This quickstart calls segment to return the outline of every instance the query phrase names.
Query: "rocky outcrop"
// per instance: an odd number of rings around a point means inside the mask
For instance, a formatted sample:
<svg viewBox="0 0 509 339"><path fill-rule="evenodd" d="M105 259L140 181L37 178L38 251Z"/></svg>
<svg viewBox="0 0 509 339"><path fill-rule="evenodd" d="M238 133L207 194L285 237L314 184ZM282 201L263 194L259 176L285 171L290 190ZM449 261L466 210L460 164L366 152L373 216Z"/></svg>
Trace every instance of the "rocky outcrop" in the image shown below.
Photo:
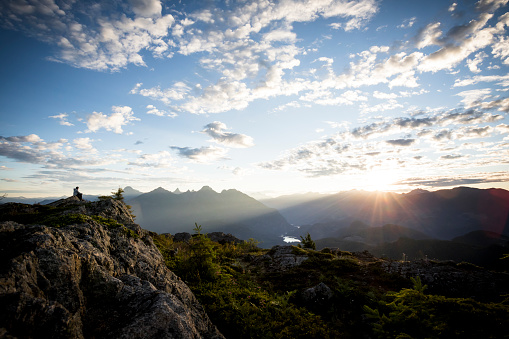
<svg viewBox="0 0 509 339"><path fill-rule="evenodd" d="M298 266L302 263L309 258L305 251L300 252L298 248L294 246L280 246L278 245L273 247L267 254L255 257L251 264L257 266L261 265L269 272L273 272L284 271L294 267Z"/></svg>
<svg viewBox="0 0 509 339"><path fill-rule="evenodd" d="M173 235L173 240L177 242L188 242L192 239L192 235L190 233L186 232L180 232Z"/></svg>
<svg viewBox="0 0 509 339"><path fill-rule="evenodd" d="M66 199L62 199L49 204L47 205L58 208L66 208L61 214L75 214L96 215L107 218L110 218L122 224L133 224L134 222L133 218L127 206L118 200L112 199L106 199L93 202L80 201L77 197L73 196Z"/></svg>
<svg viewBox="0 0 509 339"><path fill-rule="evenodd" d="M126 206L117 200L109 199L103 201L88 203L74 201L70 198L57 202L51 207L62 208L62 213L88 215L86 222L58 227L49 227L42 225L26 225L10 221L0 222L0 337L40 338L223 338L185 283L165 267L163 259L147 231L134 224ZM123 224L103 222L97 216Z"/></svg>

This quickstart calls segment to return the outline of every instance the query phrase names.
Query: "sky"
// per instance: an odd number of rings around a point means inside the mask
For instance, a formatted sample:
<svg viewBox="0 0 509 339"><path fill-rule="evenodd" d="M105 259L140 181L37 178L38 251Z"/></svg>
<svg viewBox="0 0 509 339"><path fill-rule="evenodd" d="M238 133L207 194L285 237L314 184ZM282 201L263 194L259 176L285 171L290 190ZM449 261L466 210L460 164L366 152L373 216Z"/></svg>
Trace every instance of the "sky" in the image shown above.
<svg viewBox="0 0 509 339"><path fill-rule="evenodd" d="M332 193L354 189L406 192L416 189L435 190L459 186L509 188L509 0L453 1L390 0L176 1L145 0L109 1L51 0L2 0L0 8L0 195L32 197L71 195L75 185L85 194L108 194L119 187L131 186L145 193L159 187L171 190L198 190L206 184L215 190L234 189L260 197L309 192Z"/></svg>

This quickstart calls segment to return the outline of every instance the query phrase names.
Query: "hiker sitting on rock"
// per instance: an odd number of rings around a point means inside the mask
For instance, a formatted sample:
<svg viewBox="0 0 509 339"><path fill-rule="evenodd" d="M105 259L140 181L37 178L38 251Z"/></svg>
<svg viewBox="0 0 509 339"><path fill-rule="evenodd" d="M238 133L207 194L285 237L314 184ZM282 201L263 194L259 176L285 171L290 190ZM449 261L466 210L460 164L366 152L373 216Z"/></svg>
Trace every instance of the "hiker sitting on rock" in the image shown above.
<svg viewBox="0 0 509 339"><path fill-rule="evenodd" d="M73 192L73 196L77 196L81 202L83 200L82 197L82 193L79 192L79 187L77 186L78 187L74 188Z"/></svg>

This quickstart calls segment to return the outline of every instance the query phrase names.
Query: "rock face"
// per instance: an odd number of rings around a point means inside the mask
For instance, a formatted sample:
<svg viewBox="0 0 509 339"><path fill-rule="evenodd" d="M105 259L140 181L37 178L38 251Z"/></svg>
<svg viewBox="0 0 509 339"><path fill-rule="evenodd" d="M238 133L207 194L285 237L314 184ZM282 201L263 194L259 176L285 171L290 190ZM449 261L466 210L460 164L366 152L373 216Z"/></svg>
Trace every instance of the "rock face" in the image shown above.
<svg viewBox="0 0 509 339"><path fill-rule="evenodd" d="M7 220L0 223L0 337L43 338L223 338L185 283L165 267L163 259L148 232L135 225L124 203L112 199L91 203L77 202L70 198L55 203L56 207L66 207L65 212L107 218L123 225L101 222L102 218L90 217L85 223L68 225L57 228L40 225L26 225Z"/></svg>

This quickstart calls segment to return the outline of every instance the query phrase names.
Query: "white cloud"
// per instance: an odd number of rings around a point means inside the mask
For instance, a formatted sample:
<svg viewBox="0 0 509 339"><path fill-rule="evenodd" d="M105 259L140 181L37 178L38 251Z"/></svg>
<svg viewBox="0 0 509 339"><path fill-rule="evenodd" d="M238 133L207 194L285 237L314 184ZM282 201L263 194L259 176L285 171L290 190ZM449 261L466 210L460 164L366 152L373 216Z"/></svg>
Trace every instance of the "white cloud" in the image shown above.
<svg viewBox="0 0 509 339"><path fill-rule="evenodd" d="M435 45L439 44L439 39L442 35L442 32L440 30L441 23L437 22L428 24L425 28L421 30L415 38L417 48L420 49L431 45Z"/></svg>
<svg viewBox="0 0 509 339"><path fill-rule="evenodd" d="M487 13L482 13L477 20L471 20L468 24L449 31L449 35L443 38L441 43L445 45L437 51L425 57L420 64L418 69L427 72L435 72L446 69L451 69L460 62L467 58L470 54L488 46L494 41L496 34L503 34L505 23L494 27L489 27L483 28L494 15ZM446 43L450 41L455 43Z"/></svg>
<svg viewBox="0 0 509 339"><path fill-rule="evenodd" d="M483 82L498 82L498 85L506 87L509 87L509 74L507 75L486 75L476 76L471 78L461 79L457 79L454 84L454 87L462 87L472 85Z"/></svg>
<svg viewBox="0 0 509 339"><path fill-rule="evenodd" d="M154 56L163 56L172 42L164 40L175 20L172 15L161 15L162 6L159 0L129 0L134 17L125 9L129 7L122 3L89 3L69 1L56 3L52 0L27 2L23 1L8 0L0 4L0 19L5 26L18 29L60 48L59 53L52 59L67 63L75 67L99 70L118 70L130 64L141 66L145 65L141 52L145 50L152 52ZM122 17L117 13L123 13Z"/></svg>
<svg viewBox="0 0 509 339"><path fill-rule="evenodd" d="M412 17L412 18L406 19L403 21L404 22L396 27L401 28L403 29L412 27L415 23L417 19L416 17Z"/></svg>
<svg viewBox="0 0 509 339"><path fill-rule="evenodd" d="M147 66L143 55L147 51L155 57L170 57L177 53L187 55L207 52L198 59L203 67L222 73L222 78L215 84L209 84L203 88L195 87L199 93L190 95L190 88L178 88L162 89L158 87L143 89L139 83L130 92L160 100L167 104L182 100L175 109L194 113L211 113L244 108L253 100L278 95L287 95L296 91L295 84L283 81L285 73L301 63L297 57L302 51L296 46L297 38L291 23L313 21L319 18L333 18L340 20L345 30L360 28L378 11L378 3L372 0L333 1L305 2L294 0L271 3L263 1L254 1L248 5L220 6L191 13L179 13L165 14L168 10L157 0L129 0L129 5L122 3L104 4L99 2L92 5L79 2L70 2L60 7L48 0L47 16L36 16L34 21L28 13L34 10L28 6L14 10L8 6L0 6L2 21L59 47L60 53L52 59L79 67L100 70L119 70L130 65ZM240 90L237 94L231 93L231 89Z"/></svg>
<svg viewBox="0 0 509 339"><path fill-rule="evenodd" d="M0 156L2 156L20 162L41 165L46 168L72 169L77 167L88 166L94 166L111 163L112 159L99 157L94 156L95 152L93 148L79 156L75 156L65 153L61 148L70 149L67 139L61 139L55 142L47 142L34 134L24 136L0 137ZM85 149L91 146L87 137L82 139L75 139L73 143L77 149Z"/></svg>
<svg viewBox="0 0 509 339"><path fill-rule="evenodd" d="M387 102L379 104L372 106L365 105L361 105L361 113L364 114L370 113L381 112L398 108L402 108L403 106L395 100L390 98Z"/></svg>
<svg viewBox="0 0 509 339"><path fill-rule="evenodd" d="M76 148L81 150L93 153L97 153L97 150L93 147L91 143L93 140L89 138L78 138L73 140L73 143Z"/></svg>
<svg viewBox="0 0 509 339"><path fill-rule="evenodd" d="M112 131L115 133L120 134L124 133L122 127L130 123L130 122L140 120L134 116L131 108L127 106L113 106L112 109L113 113L109 116L104 114L101 112L94 112L86 117L86 123L88 128L85 132L96 132L101 129L105 129L108 131Z"/></svg>
<svg viewBox="0 0 509 339"><path fill-rule="evenodd" d="M135 14L146 17L159 16L161 15L162 6L160 0L129 0Z"/></svg>
<svg viewBox="0 0 509 339"><path fill-rule="evenodd" d="M399 96L395 93L387 93L376 91L373 92L373 97L377 98L378 99L395 99Z"/></svg>
<svg viewBox="0 0 509 339"><path fill-rule="evenodd" d="M499 36L493 46L492 52L495 57L502 59L504 64L509 65L509 39L503 36Z"/></svg>
<svg viewBox="0 0 509 339"><path fill-rule="evenodd" d="M177 113L172 112L168 113L167 111L163 110L159 110L158 108L153 105L147 105L147 114L150 114L160 116L168 116L173 118L179 115L175 114Z"/></svg>
<svg viewBox="0 0 509 339"><path fill-rule="evenodd" d="M172 156L168 151L161 151L154 154L143 154L138 157L133 161L128 162L128 165L134 166L154 168L173 168L175 161Z"/></svg>
<svg viewBox="0 0 509 339"><path fill-rule="evenodd" d="M224 131L228 129L224 123L217 121L207 124L201 132L206 134L212 137L212 141L216 142L216 143L231 147L242 148L250 147L254 146L253 138L247 135L228 132Z"/></svg>
<svg viewBox="0 0 509 339"><path fill-rule="evenodd" d="M489 89L477 89L473 90L470 90L461 92L456 95L461 96L463 97L462 101L466 108L469 108L479 106L481 101L491 96L491 90Z"/></svg>
<svg viewBox="0 0 509 339"><path fill-rule="evenodd" d="M57 115L51 116L48 117L60 120L60 125L69 126L74 126L73 124L68 121L67 120L68 114L64 113L62 113Z"/></svg>
<svg viewBox="0 0 509 339"><path fill-rule="evenodd" d="M478 67L482 62L484 58L488 57L488 55L487 54L483 52L480 52L476 54L474 59L468 59L466 60L467 66L470 70L471 72L476 73L480 73L481 71Z"/></svg>

